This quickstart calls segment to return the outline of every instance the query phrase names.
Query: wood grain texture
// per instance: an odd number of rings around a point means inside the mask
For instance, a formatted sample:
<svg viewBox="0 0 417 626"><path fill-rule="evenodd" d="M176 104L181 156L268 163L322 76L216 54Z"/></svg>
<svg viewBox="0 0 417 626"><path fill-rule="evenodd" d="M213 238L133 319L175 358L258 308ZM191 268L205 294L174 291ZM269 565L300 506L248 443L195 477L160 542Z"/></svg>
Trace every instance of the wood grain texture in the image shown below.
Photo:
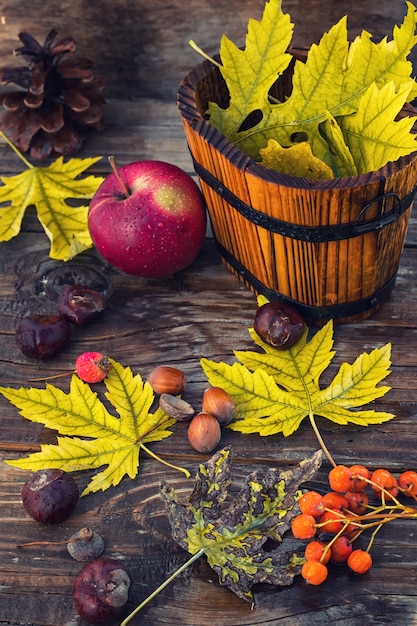
<svg viewBox="0 0 417 626"><path fill-rule="evenodd" d="M188 374L185 398L198 408L207 383L198 361L202 357L233 362L233 350L253 347L246 329L252 324L256 305L255 297L222 265L209 232L197 263L177 276L155 281L135 279L111 269L90 250L66 264L48 259L48 242L32 210L27 212L20 237L0 245L0 385L27 386L29 379L72 370L76 356L82 351L100 349L145 377L155 365L165 363L180 367ZM264 4L259 0L243 3L202 1L154 3L103 0L99 5L79 0L42 2L3 1L0 12L0 57L13 49L19 29L38 31L40 40L49 28L56 25L63 34L71 31L79 42L79 51L93 57L108 79L107 130L91 134L80 156L103 155L94 172L108 174L107 154L115 154L120 164L143 158L157 158L175 163L194 175L175 98L176 86L184 74L199 61L186 45L191 36L212 54L223 31L239 40L249 15L259 18ZM188 557L174 542L158 491L163 478L185 496L191 490L191 480L143 455L139 477L106 492L82 498L74 514L65 523L45 527L28 518L22 507L20 491L27 474L4 463L55 441L55 433L23 419L5 399L0 396L0 624L11 626L87 626L77 617L72 600L72 583L81 566L70 558L62 546L16 547L28 541L61 541L83 526L91 526L103 535L106 545L105 555L124 560L132 576L130 609L137 605ZM280 589L263 586L255 591L255 609L218 584L215 574L202 559L178 578L132 622L132 626L262 626L384 625L413 626L417 623L415 520L387 525L379 534L373 547L374 567L366 577L349 576L343 567L332 567L332 577L320 588L311 588L298 579L291 587ZM417 468L416 441L417 397L417 286L417 218L412 214L396 283L391 298L372 319L335 329L336 358L321 382L328 383L342 361L352 362L359 354L392 341L392 372L387 380L392 389L376 406L396 414L395 420L365 429L319 422L326 443L339 463L366 463L371 469L382 465L396 472ZM54 311L57 284L70 274L108 288L108 305L102 317L87 328L77 328L67 349L49 362L42 363L24 358L15 346L14 333L18 320L29 312ZM354 33L363 27L383 36L404 15L405 3L398 1L311 1L283 0L283 5L297 23L296 36L300 43L313 40L347 11ZM291 467L318 447L314 434L306 421L292 438L247 436L224 430L222 444L234 446L234 487L254 468ZM171 437L152 447L169 461L180 464L194 473L204 457L192 451L186 439L186 424L177 424ZM0 147L0 174L19 173L23 166L3 143ZM310 486L325 489L326 463ZM88 473L74 474L81 488L88 482ZM68 390L68 378L55 380L55 385Z"/></svg>
<svg viewBox="0 0 417 626"><path fill-rule="evenodd" d="M77 42L77 53L92 60L96 69L106 80L105 94L109 97L150 97L168 101L174 98L179 81L201 58L190 47L187 42L193 38L210 56L217 53L221 36L225 34L240 46L244 43L248 18L260 19L265 4L263 0L247 0L240 3L228 0L191 0L184 2L177 0L168 3L160 0L150 2L125 0L102 0L98 3L85 0L31 0L29 7L26 0L8 0L0 4L0 58L8 64L14 61L11 53L19 45L18 34L22 29L31 32L39 41L43 41L48 31L54 27L61 37L72 35ZM283 11L289 13L295 25L294 45L308 45L319 40L322 34L344 15L349 14L350 33L353 38L363 29L369 30L379 39L390 33L394 25L401 22L407 8L403 0L373 0L353 2L343 0L336 2L311 0L307 6L300 0L282 0Z"/></svg>

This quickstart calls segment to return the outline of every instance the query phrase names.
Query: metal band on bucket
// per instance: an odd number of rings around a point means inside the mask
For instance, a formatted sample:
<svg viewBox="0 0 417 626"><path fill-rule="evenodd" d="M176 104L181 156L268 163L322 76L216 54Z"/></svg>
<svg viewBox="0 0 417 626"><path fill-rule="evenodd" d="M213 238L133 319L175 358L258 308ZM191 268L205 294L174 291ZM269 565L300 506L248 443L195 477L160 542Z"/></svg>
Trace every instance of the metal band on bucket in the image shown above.
<svg viewBox="0 0 417 626"><path fill-rule="evenodd" d="M229 204L234 208L244 217L256 225L283 236L302 241L311 242L325 242L342 240L360 236L372 231L379 230L396 221L411 205L417 190L417 185L402 199L392 192L382 194L376 198L362 209L354 222L341 224L312 227L283 221L265 214L247 205L219 181L205 168L192 157L195 170L198 176ZM370 220L359 221L369 207L386 197L393 197L397 201L393 209Z"/></svg>
<svg viewBox="0 0 417 626"><path fill-rule="evenodd" d="M261 293L271 301L276 300L288 305L297 310L307 320L319 321L331 318L337 319L344 318L360 314L373 309L387 300L394 286L397 272L378 290L368 297L353 301L325 306L314 306L296 301L267 287L260 281L246 268L227 250L218 242L215 241L219 253L226 263L230 265L240 276L240 277L254 288L256 292Z"/></svg>

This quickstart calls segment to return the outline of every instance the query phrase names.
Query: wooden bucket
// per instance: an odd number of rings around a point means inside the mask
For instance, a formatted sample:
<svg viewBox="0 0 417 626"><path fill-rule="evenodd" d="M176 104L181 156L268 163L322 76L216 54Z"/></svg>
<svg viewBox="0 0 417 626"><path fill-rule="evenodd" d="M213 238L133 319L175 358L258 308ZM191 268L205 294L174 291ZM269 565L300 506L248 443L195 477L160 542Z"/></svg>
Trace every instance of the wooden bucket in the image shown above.
<svg viewBox="0 0 417 626"><path fill-rule="evenodd" d="M272 300L279 300L299 310L309 325L321 325L332 318L338 323L355 321L370 317L391 294L400 261L417 182L417 152L369 174L354 177L315 181L278 173L262 166L243 153L206 121L204 114L209 100L227 106L228 92L220 72L207 60L190 72L180 84L177 98L188 144L206 202L217 247L224 263L248 287ZM277 95L286 90L291 76L286 76L277 86Z"/></svg>

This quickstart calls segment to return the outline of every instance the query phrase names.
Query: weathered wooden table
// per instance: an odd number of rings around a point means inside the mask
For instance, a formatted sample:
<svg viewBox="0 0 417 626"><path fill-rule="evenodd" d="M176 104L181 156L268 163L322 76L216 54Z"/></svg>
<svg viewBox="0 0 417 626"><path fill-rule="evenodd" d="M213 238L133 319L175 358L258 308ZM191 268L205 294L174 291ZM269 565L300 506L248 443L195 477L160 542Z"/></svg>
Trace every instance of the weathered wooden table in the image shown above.
<svg viewBox="0 0 417 626"><path fill-rule="evenodd" d="M112 270L90 250L66 264L49 259L47 240L33 213L27 212L19 238L0 244L0 384L27 387L29 379L71 370L79 352L99 349L145 377L156 364L171 364L187 372L186 399L197 406L207 383L199 362L201 357L233 362L233 350L253 347L247 331L256 310L256 299L221 263L210 235L197 262L179 276L156 281L136 279ZM105 555L124 560L132 576L130 608L137 605L187 559L187 554L174 543L158 490L162 478L185 495L191 490L191 480L143 455L139 476L107 491L82 498L74 514L62 524L44 527L29 518L22 507L20 491L28 474L2 462L38 450L41 443L55 442L55 433L23 419L12 405L0 396L0 625L62 626L80 624L72 600L72 583L81 565L69 558L65 546L36 546L18 549L16 545L33 541L61 541L83 526L91 526L103 535L106 545ZM170 161L193 173L175 101L176 81L198 61L185 44L192 37L214 54L221 34L243 35L249 15L259 18L264 2L221 2L214 8L197 2L141 5L141 11L126 1L117 2L118 12L105 0L97 11L74 2L31 3L17 2L3 8L1 53L6 54L15 46L16 32L24 26L42 38L52 25L68 32L65 7L71 5L70 24L74 36L80 30L81 47L88 51L88 33L95 41L89 52L104 67L104 26L115 38L110 58L109 95L105 111L107 130L90 138L80 156L103 155L94 172L108 174L107 154L114 154L121 164L144 157ZM332 566L328 582L315 589L299 579L290 587L257 589L255 609L218 584L216 576L202 558L168 587L131 623L144 625L212 626L335 624L357 626L395 623L400 626L417 624L416 560L416 521L391 523L379 533L373 547L374 567L366 577L349 576L344 567ZM397 415L390 423L364 429L320 423L326 443L339 463L362 463L372 469L383 466L397 473L405 469L417 469L415 424L417 417L417 288L417 220L412 218L393 296L372 319L335 328L336 358L327 376L343 361L351 362L362 352L392 342L392 372L388 380L392 389L376 406ZM76 277L108 284L110 295L104 315L94 324L75 331L68 348L48 362L25 359L15 345L14 332L18 320L27 313L54 311L54 285ZM290 0L283 4L299 26L297 43L311 42L342 15L349 12L354 34L364 27L382 37L402 18L406 5L396 0L347 2L315 1ZM246 436L224 430L222 445L233 445L235 484L255 468L288 467L300 461L317 448L316 438L307 422L291 438ZM193 452L187 441L185 424L178 423L171 437L154 445L161 456L194 472L205 457ZM138 41L138 56L130 58L129 79L117 88L115 55L129 36L131 52ZM20 172L22 165L8 147L0 145L0 173L5 175ZM314 488L325 488L326 462L313 483ZM68 378L55 381L56 386L68 389ZM75 477L82 487L87 479L80 473ZM77 21L75 10L84 11L83 20ZM125 15L131 9L136 22Z"/></svg>

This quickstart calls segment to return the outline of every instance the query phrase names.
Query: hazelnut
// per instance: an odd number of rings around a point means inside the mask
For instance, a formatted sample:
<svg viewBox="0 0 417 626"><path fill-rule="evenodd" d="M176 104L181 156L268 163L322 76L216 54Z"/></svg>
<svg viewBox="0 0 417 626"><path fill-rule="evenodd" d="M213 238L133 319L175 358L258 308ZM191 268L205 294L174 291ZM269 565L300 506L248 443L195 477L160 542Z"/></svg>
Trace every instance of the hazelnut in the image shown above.
<svg viewBox="0 0 417 626"><path fill-rule="evenodd" d="M197 452L204 453L210 453L216 448L220 441L221 437L221 428L219 422L214 416L204 412L200 412L192 419L188 428L188 439L190 444Z"/></svg>
<svg viewBox="0 0 417 626"><path fill-rule="evenodd" d="M186 377L185 373L178 369L170 366L161 365L152 370L148 377L148 381L155 393L160 394L166 393L174 395L178 395L182 393L185 387L186 381Z"/></svg>
<svg viewBox="0 0 417 626"><path fill-rule="evenodd" d="M162 410L170 417L180 421L184 421L190 419L194 415L195 411L191 404L180 398L171 394L165 393L160 395L159 404Z"/></svg>
<svg viewBox="0 0 417 626"><path fill-rule="evenodd" d="M230 395L226 391L219 387L212 387L204 390L202 401L202 411L213 415L219 422L221 426L225 426L231 422L235 414L236 408L236 404Z"/></svg>

